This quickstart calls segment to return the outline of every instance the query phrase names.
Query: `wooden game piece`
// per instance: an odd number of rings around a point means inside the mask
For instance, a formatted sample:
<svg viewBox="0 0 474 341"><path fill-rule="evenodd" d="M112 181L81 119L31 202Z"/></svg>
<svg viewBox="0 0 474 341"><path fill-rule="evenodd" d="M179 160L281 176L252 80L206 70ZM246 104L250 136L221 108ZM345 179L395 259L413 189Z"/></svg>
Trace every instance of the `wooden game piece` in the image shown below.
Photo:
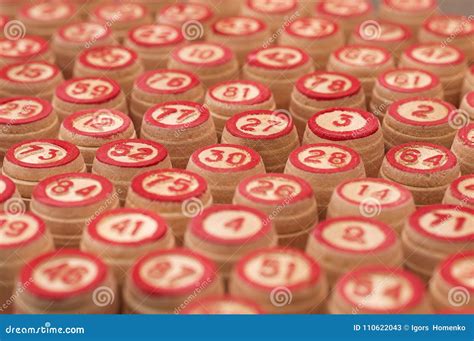
<svg viewBox="0 0 474 341"><path fill-rule="evenodd" d="M141 128L140 137L149 140L157 142L163 145L169 153L172 165L176 168L186 168L189 158L194 151L198 148L217 143L217 138L214 127L214 124L209 112L206 107L195 102L181 101L172 101L158 104L147 110L144 116Z"/></svg>
<svg viewBox="0 0 474 341"><path fill-rule="evenodd" d="M363 178L359 179L351 179L341 183L337 186L332 195L328 206L327 219L349 216L359 216L373 219L384 223L391 227L399 236L405 224L406 217L415 211L415 205L411 192L404 187L395 182L384 179L376 178Z"/></svg>
<svg viewBox="0 0 474 341"><path fill-rule="evenodd" d="M55 244L58 248L78 248L85 228L88 224L98 212L108 209L118 208L119 202L113 186L111 182L105 178L94 174L86 173L66 173L52 176L51 176L39 182L32 192L30 210L42 219L53 236Z"/></svg>
<svg viewBox="0 0 474 341"><path fill-rule="evenodd" d="M49 137L57 135L59 125L57 116L50 103L39 98L31 97L8 97L0 100L0 129L2 136L0 143L0 159L2 160L7 150L13 145L29 139L36 139Z"/></svg>
<svg viewBox="0 0 474 341"><path fill-rule="evenodd" d="M143 64L145 71L153 70L162 68L166 68L171 51L184 42L184 38L180 30L170 25L158 24L149 24L136 27L130 30L124 42L124 46L137 52Z"/></svg>
<svg viewBox="0 0 474 341"><path fill-rule="evenodd" d="M315 226L314 230L310 234L306 249L306 253L315 259L325 271L327 276L329 285L334 286L337 280L345 274L361 266L374 265L381 265L396 268L401 268L404 260L403 257L402 247L397 235L389 226L376 220L364 217L347 216L345 217L328 219Z"/></svg>
<svg viewBox="0 0 474 341"><path fill-rule="evenodd" d="M88 110L100 108L105 110L120 111L124 113L128 113L127 101L125 96L117 82L109 78L95 77L85 77L81 78L72 78L62 83L56 87L52 101L52 104L59 117L61 122L74 112L84 110Z"/></svg>
<svg viewBox="0 0 474 341"><path fill-rule="evenodd" d="M269 47L255 50L248 55L246 63L243 67L243 78L262 83L269 87L273 94L278 109L287 109L290 103L291 91L295 82L302 76L314 70L314 63L306 52L298 48L289 46L277 45Z"/></svg>
<svg viewBox="0 0 474 341"><path fill-rule="evenodd" d="M453 116L457 109L451 104L440 99L422 98L409 98L393 102L388 108L387 112L383 121L382 128L386 150L398 145L410 142L429 142L436 143L450 149L456 133L456 128L452 122Z"/></svg>
<svg viewBox="0 0 474 341"><path fill-rule="evenodd" d="M90 171L94 158L98 148L106 143L117 140L136 138L135 130L129 117L117 110L103 109L89 109L76 112L70 115L62 122L58 138L62 140L67 141L77 146L83 156L85 163Z"/></svg>
<svg viewBox="0 0 474 341"><path fill-rule="evenodd" d="M305 75L298 79L293 89L289 109L301 140L302 139L308 120L317 112L331 108L344 106L362 109L366 110L366 99L360 82L357 78L345 73L321 71L316 72Z"/></svg>
<svg viewBox="0 0 474 341"><path fill-rule="evenodd" d="M23 199L27 202L30 200L33 190L40 181L50 176L70 172L85 172L86 169L83 158L79 150L76 146L65 141L54 139L47 139L43 138L23 141L14 145L8 149L5 156L2 170L2 174L7 176L16 184L17 188Z"/></svg>
<svg viewBox="0 0 474 341"><path fill-rule="evenodd" d="M14 303L14 311L18 314L116 314L119 310L119 298L117 290L117 285L112 273L100 259L93 255L75 250L62 249L58 251L49 252L36 257L24 266L20 273L17 288L19 293Z"/></svg>
<svg viewBox="0 0 474 341"><path fill-rule="evenodd" d="M213 202L211 193L208 185L205 179L196 173L180 169L159 169L142 173L133 178L126 198L125 207L147 209L157 213L164 218L167 224L172 231L178 245L182 245L186 229L191 218L200 214L202 210L210 206Z"/></svg>
<svg viewBox="0 0 474 341"><path fill-rule="evenodd" d="M246 254L257 249L276 246L277 242L276 234L272 223L265 214L265 213L254 208L241 205L215 205L205 209L198 215L192 218L189 224L185 235L184 246L192 250L205 256L214 261L222 278L227 281L235 264Z"/></svg>
<svg viewBox="0 0 474 341"><path fill-rule="evenodd" d="M474 209L474 174L468 174L460 177L453 181L447 189L442 202L443 204L447 204L465 206Z"/></svg>
<svg viewBox="0 0 474 341"><path fill-rule="evenodd" d="M56 65L41 61L30 62L8 65L0 69L0 97L31 96L51 101L55 88L64 81L63 77L59 69Z"/></svg>
<svg viewBox="0 0 474 341"><path fill-rule="evenodd" d="M103 77L107 77L115 80L120 86L125 95L129 96L131 92L135 79L144 71L143 66L136 52L130 49L117 45L95 46L83 51L76 60L73 73L74 77L90 77L99 75Z"/></svg>
<svg viewBox="0 0 474 341"><path fill-rule="evenodd" d="M123 204L127 195L127 191L131 181L135 176L146 171L155 169L170 168L171 164L167 149L160 144L155 142L142 139L123 139L107 143L98 148L93 162L91 171L92 173L101 175L109 179L114 185L117 191L121 204Z"/></svg>
<svg viewBox="0 0 474 341"><path fill-rule="evenodd" d="M394 59L395 63L397 63L403 51L411 44L415 43L416 39L410 27L403 24L393 22L394 18L390 18L389 20L370 20L362 23L353 31L349 42L353 44L371 46L382 48L390 51Z"/></svg>
<svg viewBox="0 0 474 341"><path fill-rule="evenodd" d="M80 247L81 250L101 257L114 274L120 287L123 284L126 278L127 273L138 258L152 251L163 249L169 249L174 247L174 238L164 220L158 215L148 210L125 208L119 208L106 211L90 221L85 229L84 235Z"/></svg>
<svg viewBox="0 0 474 341"><path fill-rule="evenodd" d="M186 71L174 69L160 69L145 72L136 79L134 85L130 99L130 115L137 130L140 131L144 113L151 107L162 102L175 101L189 101L201 103L204 97L204 89L202 84L195 74Z"/></svg>
<svg viewBox="0 0 474 341"><path fill-rule="evenodd" d="M429 284L429 290L432 304L436 310L440 311L446 309L460 310L463 309L474 309L474 302L470 299L474 293L474 286L472 282L472 274L474 271L474 251L471 250L452 255L445 259L437 268Z"/></svg>
<svg viewBox="0 0 474 341"><path fill-rule="evenodd" d="M296 149L290 154L284 173L298 176L306 180L312 188L317 200L319 216L320 220L325 217L327 207L332 193L339 183L349 179L365 177L365 169L360 156L355 150L343 145L332 143L320 143L304 145Z"/></svg>
<svg viewBox="0 0 474 341"><path fill-rule="evenodd" d="M231 49L223 45L207 42L195 42L177 48L172 51L168 64L168 68L174 68L197 73L196 74L202 82L207 88L221 81L230 80L237 77L239 72L238 67L238 63L234 54Z"/></svg>
<svg viewBox="0 0 474 341"><path fill-rule="evenodd" d="M31 32L48 40L52 37L57 28L64 25L69 22L76 20L77 7L70 2L61 1L57 2L46 2L42 2L32 3L28 3L21 7L16 16L23 24L28 32Z"/></svg>
<svg viewBox="0 0 474 341"><path fill-rule="evenodd" d="M204 177L207 181L215 203L226 204L231 204L236 186L246 177L257 174L265 173L265 167L259 154L252 149L244 146L229 144L216 144L198 149L191 155L186 169L197 173Z"/></svg>
<svg viewBox="0 0 474 341"><path fill-rule="evenodd" d="M206 257L187 249L175 248L176 249L154 251L140 258L133 266L130 271L123 291L124 307L124 313L147 314L166 314L179 313L190 303L196 300L210 296L220 295L224 293L223 286L218 274L216 265Z"/></svg>
<svg viewBox="0 0 474 341"><path fill-rule="evenodd" d="M227 81L218 83L208 89L205 99L205 105L208 109L213 119L217 136L220 139L226 123L229 118L238 113L253 110L275 110L276 106L275 101L271 92L267 87L260 83L246 80L235 80L233 81Z"/></svg>
<svg viewBox="0 0 474 341"><path fill-rule="evenodd" d="M394 60L390 52L386 48L364 45L346 45L334 51L330 56L327 67L328 71L336 71L353 75L358 78L361 83L365 93L367 105L371 99L372 93L377 77L383 72L395 67Z"/></svg>
<svg viewBox="0 0 474 341"><path fill-rule="evenodd" d="M235 192L233 203L256 208L269 216L266 220L271 221L277 233L279 246L304 249L309 233L318 221L318 212L317 205L313 190L308 182L299 177L287 174L273 173L261 174L249 177L240 182Z"/></svg>
<svg viewBox="0 0 474 341"><path fill-rule="evenodd" d="M225 143L243 145L252 148L261 156L267 172L282 172L284 168L289 155L299 144L298 134L292 120L291 116L281 112L269 110L253 110L233 115L226 123L220 142Z"/></svg>
<svg viewBox="0 0 474 341"><path fill-rule="evenodd" d="M467 113L466 118L469 118L469 120L474 122L474 91L469 91L465 96L461 98L461 102L459 108L459 112L462 113Z"/></svg>
<svg viewBox="0 0 474 341"><path fill-rule="evenodd" d="M453 46L463 51L469 64L472 64L474 60L474 23L467 17L460 15L451 15L441 14L439 15L431 15L423 22L423 26L420 30L418 38L421 43L434 42L441 44L441 47Z"/></svg>
<svg viewBox="0 0 474 341"><path fill-rule="evenodd" d="M328 293L328 286L325 274L318 263L299 249L274 247L260 249L249 253L240 259L234 268L230 283L230 294L250 299L260 305L267 314L298 314L321 313L325 307L325 300Z"/></svg>
<svg viewBox="0 0 474 341"><path fill-rule="evenodd" d="M382 164L380 171L380 177L394 181L404 186L411 191L416 205L421 206L440 203L449 184L460 175L460 169L456 156L448 149L442 146L424 142L413 142L395 146L388 151Z"/></svg>
<svg viewBox="0 0 474 341"><path fill-rule="evenodd" d="M217 18L228 17L239 14L240 10L243 5L244 0L237 0L223 3L221 0L190 0L187 2L191 3L202 4L206 5L210 8L212 8Z"/></svg>
<svg viewBox="0 0 474 341"><path fill-rule="evenodd" d="M462 175L463 174L469 174L474 173L474 153L473 155L474 147L474 123L471 123L459 129L457 134L453 142L451 150L456 156L459 162Z"/></svg>
<svg viewBox="0 0 474 341"><path fill-rule="evenodd" d="M369 107L371 112L378 117L381 122L382 122L387 110L388 106L395 101L411 97L419 97L443 99L444 95L442 86L439 77L430 72L424 70L408 68L401 68L397 69L391 69L384 72L378 76L374 86Z"/></svg>
<svg viewBox="0 0 474 341"><path fill-rule="evenodd" d="M426 18L439 12L437 0L405 0L401 1L397 0L382 0L379 10L379 15L381 19L395 22L396 23L408 26L415 35L418 32Z"/></svg>
<svg viewBox="0 0 474 341"><path fill-rule="evenodd" d="M11 313L16 296L14 290L18 273L25 264L42 253L52 251L54 247L52 238L43 221L33 214L29 212L25 212L23 206L23 210L15 213L7 211L0 212L0 218L2 221L2 228L0 231L0 255L4 261L0 265L0 314ZM2 176L2 184L7 182L3 182Z"/></svg>
<svg viewBox="0 0 474 341"><path fill-rule="evenodd" d="M252 51L260 47L270 35L270 30L265 22L257 18L244 16L233 16L229 17L224 17L214 22L211 27L207 35L207 39L208 41L226 45L228 47L233 50L240 65L245 63L247 55Z"/></svg>
<svg viewBox="0 0 474 341"><path fill-rule="evenodd" d="M425 292L424 283L416 276L410 272L397 268L393 268L381 265L371 265L355 269L341 277L336 284L328 303L329 314L432 314L434 311Z"/></svg>
<svg viewBox="0 0 474 341"><path fill-rule="evenodd" d="M408 67L421 69L429 71L438 76L443 87L444 93L444 99L457 107L460 100L460 93L464 78L464 76L467 71L467 63L463 52L454 46L442 46L438 43L424 43L410 46L403 53L400 60L399 67Z"/></svg>
<svg viewBox="0 0 474 341"><path fill-rule="evenodd" d="M293 46L306 50L309 55L314 61L316 70L322 70L326 69L327 62L332 51L344 45L344 34L340 28L339 24L332 20L320 17L306 17L302 18L298 18L287 25L285 25L284 30L278 40L278 44Z"/></svg>
<svg viewBox="0 0 474 341"><path fill-rule="evenodd" d="M47 41L39 36L26 35L22 38L20 37L16 40L6 37L4 38L0 38L0 68L11 64L24 63L30 61L44 61L54 63L55 59L54 55Z"/></svg>
<svg viewBox="0 0 474 341"><path fill-rule="evenodd" d="M436 205L431 205L420 208L410 216L402 233L402 240L405 256L406 254L405 266L411 271L416 273L424 279L427 280L431 277L435 269L447 256L464 251L474 251L474 245L473 238L474 232L474 210L470 208L466 207L451 205L438 204Z"/></svg>
<svg viewBox="0 0 474 341"><path fill-rule="evenodd" d="M346 38L349 37L354 28L361 23L370 19L374 16L374 9L372 3L367 0L360 0L356 1L350 0L332 0L328 1L316 2L315 9L316 16L328 17L338 22L345 35Z"/></svg>
<svg viewBox="0 0 474 341"><path fill-rule="evenodd" d="M264 314L263 310L251 300L244 299L240 297L226 295L224 296L207 297L196 301L190 304L180 312L181 314L200 315L241 315L239 314L245 315Z"/></svg>
<svg viewBox="0 0 474 341"><path fill-rule="evenodd" d="M65 25L56 30L52 38L51 47L56 57L56 62L63 72L64 76L68 79L72 77L74 64L78 55L85 50L93 46L111 45L115 43L116 41L112 34L111 30L101 24L92 22L83 21L81 22L76 22Z"/></svg>
<svg viewBox="0 0 474 341"><path fill-rule="evenodd" d="M384 156L384 148L382 131L378 120L374 115L366 111L358 109L340 107L342 108L332 108L318 112L309 119L308 124L303 137L303 144L330 142L344 145L352 148L359 153L365 166L367 176L372 177L377 176L381 164Z"/></svg>
<svg viewBox="0 0 474 341"><path fill-rule="evenodd" d="M102 25L107 25L109 24L114 36L120 43L123 42L129 30L138 26L151 23L152 19L148 10L143 4L129 2L127 3L110 3L100 4L91 11L90 16L90 21L99 23Z"/></svg>

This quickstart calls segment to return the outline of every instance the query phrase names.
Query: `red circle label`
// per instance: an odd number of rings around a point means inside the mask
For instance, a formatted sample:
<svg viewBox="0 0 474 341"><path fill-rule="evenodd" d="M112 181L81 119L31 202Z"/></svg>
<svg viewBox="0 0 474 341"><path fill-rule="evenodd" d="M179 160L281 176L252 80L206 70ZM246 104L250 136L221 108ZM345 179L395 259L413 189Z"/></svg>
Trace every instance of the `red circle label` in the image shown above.
<svg viewBox="0 0 474 341"><path fill-rule="evenodd" d="M237 272L241 278L253 284L266 289L271 290L276 287L283 286L289 289L303 288L309 285L313 285L319 280L320 270L317 264L309 257L302 252L293 249L273 248L263 249L251 253L244 257L237 265Z"/></svg>
<svg viewBox="0 0 474 341"><path fill-rule="evenodd" d="M407 50L406 50L405 54L410 58L416 61L427 64L440 66L447 65L459 64L465 60L464 54L459 50L451 46L442 46L438 43L429 43L425 44L421 44L413 46Z"/></svg>
<svg viewBox="0 0 474 341"><path fill-rule="evenodd" d="M286 203L287 205L302 199L313 197L313 189L301 178L287 174L278 174L260 174L243 180L238 187L238 192L245 197L251 200L259 203L270 204Z"/></svg>
<svg viewBox="0 0 474 341"><path fill-rule="evenodd" d="M144 121L158 127L164 128L179 129L177 128L188 129L201 125L209 119L210 115L207 109L200 104L192 102L180 101L174 102L165 102L152 107L145 114Z"/></svg>
<svg viewBox="0 0 474 341"><path fill-rule="evenodd" d="M159 93L172 94L185 92L199 85L200 83L196 76L185 71L167 69L165 70L155 70L146 72L137 79L136 84L145 91Z"/></svg>
<svg viewBox="0 0 474 341"><path fill-rule="evenodd" d="M44 62L29 62L27 63L10 65L2 69L2 74L3 78L13 82L24 83L35 83L49 80L57 76L60 72L58 68L54 65Z"/></svg>
<svg viewBox="0 0 474 341"><path fill-rule="evenodd" d="M110 35L110 31L100 24L91 22L80 22L78 23L73 23L63 27L58 30L58 34L65 40L72 42L79 43L85 43L93 41L98 41Z"/></svg>
<svg viewBox="0 0 474 341"><path fill-rule="evenodd" d="M191 198L200 196L207 191L207 183L201 176L189 171L177 169L165 169L161 170L155 170L137 175L132 181L131 187L134 192L151 200L174 201L182 201Z"/></svg>
<svg viewBox="0 0 474 341"><path fill-rule="evenodd" d="M118 46L101 46L85 51L79 58L80 62L87 66L92 68L103 69L112 69L123 68L127 67L133 63L137 60L137 56L135 52L126 48Z"/></svg>
<svg viewBox="0 0 474 341"><path fill-rule="evenodd" d="M106 138L125 131L131 124L129 117L122 113L114 110L104 109L92 109L80 111L68 116L63 122L63 126L71 132L79 135L97 137L102 137Z"/></svg>
<svg viewBox="0 0 474 341"><path fill-rule="evenodd" d="M382 208L399 206L405 203L412 197L410 192L405 188L393 182L382 179L368 178L366 179L362 179L350 180L339 185L336 190L339 196L341 196L343 199L356 205L360 205L365 203L369 204L369 200L373 199L376 204Z"/></svg>
<svg viewBox="0 0 474 341"><path fill-rule="evenodd" d="M425 236L436 239L455 242L474 241L474 210L465 207L452 205L443 205L432 205L420 208L409 218L409 226Z"/></svg>
<svg viewBox="0 0 474 341"><path fill-rule="evenodd" d="M296 0L247 0L247 6L252 9L258 12L269 14L279 14L288 12L296 9L298 4Z"/></svg>
<svg viewBox="0 0 474 341"><path fill-rule="evenodd" d="M74 295L91 291L100 283L105 279L107 271L105 265L94 257L82 252L73 250L63 250L56 252L48 253L33 260L26 269L21 273L21 279L23 283L31 282L31 286L27 286L27 290L41 297L45 297L53 299L58 299L69 298Z"/></svg>
<svg viewBox="0 0 474 341"><path fill-rule="evenodd" d="M360 91L361 87L360 81L350 75L334 72L318 71L304 76L297 81L296 86L299 92L310 98L324 100L333 100L356 94Z"/></svg>
<svg viewBox="0 0 474 341"><path fill-rule="evenodd" d="M0 215L0 249L4 248L17 247L24 245L33 240L43 236L46 230L43 222L38 218L29 213L17 214L10 214L7 212L2 212Z"/></svg>
<svg viewBox="0 0 474 341"><path fill-rule="evenodd" d="M379 267L364 267L363 269L354 271L348 274L341 279L338 285L338 290L345 299L350 302L353 306L360 307L365 311L388 313L389 312L398 312L403 309L407 309L420 303L424 290L422 283L415 277L404 271Z"/></svg>
<svg viewBox="0 0 474 341"><path fill-rule="evenodd" d="M330 36L334 34L339 30L339 26L334 22L327 19L321 18L306 17L298 19L290 23L290 25L285 29L288 34L304 38L309 38L313 39L324 38Z"/></svg>
<svg viewBox="0 0 474 341"><path fill-rule="evenodd" d="M297 167L306 171L316 173L332 173L343 172L356 167L361 162L358 154L353 150L341 145L333 144L312 144L306 145L294 150L290 156L290 161Z"/></svg>
<svg viewBox="0 0 474 341"><path fill-rule="evenodd" d="M43 53L49 49L48 42L38 37L26 36L22 38L17 40L13 40L5 38L0 40L0 56L8 58L25 58L32 57L39 54Z"/></svg>
<svg viewBox="0 0 474 341"><path fill-rule="evenodd" d="M451 183L450 188L452 195L459 200L470 204L474 204L474 175L466 175L461 177L460 177Z"/></svg>
<svg viewBox="0 0 474 341"><path fill-rule="evenodd" d="M16 145L12 147L7 151L6 158L13 163L28 168L50 168L64 165L78 158L80 153L77 147L67 142L53 139L42 139L40 140L31 140Z"/></svg>
<svg viewBox="0 0 474 341"><path fill-rule="evenodd" d="M249 65L259 67L271 69L287 69L296 68L308 62L309 58L305 52L297 48L288 46L276 46L272 47L264 48L249 54L247 58Z"/></svg>
<svg viewBox="0 0 474 341"><path fill-rule="evenodd" d="M125 3L121 4L108 4L97 7L94 13L97 17L105 21L120 22L127 22L143 18L147 15L147 11L145 7L139 4L129 3Z"/></svg>
<svg viewBox="0 0 474 341"><path fill-rule="evenodd" d="M433 8L437 6L436 0L384 0L385 4L389 5L391 7L401 10L409 12L416 11L420 11L429 9Z"/></svg>
<svg viewBox="0 0 474 341"><path fill-rule="evenodd" d="M193 162L202 167L211 171L222 172L235 172L255 168L260 162L261 158L256 152L249 148L240 145L224 144L215 144L201 149L193 153L192 158Z"/></svg>
<svg viewBox="0 0 474 341"><path fill-rule="evenodd" d="M156 241L163 238L167 230L166 224L160 217L145 210L135 209L117 209L104 213L92 221L88 226L87 231L91 237L105 243L119 245L136 246Z"/></svg>
<svg viewBox="0 0 474 341"><path fill-rule="evenodd" d="M349 17L362 15L372 10L372 6L369 1L363 0L332 0L328 1L325 1L316 5L319 11L325 14L342 17Z"/></svg>
<svg viewBox="0 0 474 341"><path fill-rule="evenodd" d="M96 154L96 158L103 163L109 164L120 167L144 167L156 164L162 162L166 158L168 154L165 148L160 144L150 141L142 139L126 139L112 142L104 145L97 150Z"/></svg>
<svg viewBox="0 0 474 341"><path fill-rule="evenodd" d="M51 105L47 102L38 98L30 97L17 97L15 98L7 98L0 101L0 124L12 125L29 123L41 120L51 114L52 110Z"/></svg>
<svg viewBox="0 0 474 341"><path fill-rule="evenodd" d="M456 109L450 104L441 100L435 99L412 98L394 102L388 109L388 114L399 121L407 124L419 126L447 124L451 114Z"/></svg>
<svg viewBox="0 0 474 341"><path fill-rule="evenodd" d="M370 219L358 218L339 218L327 220L316 227L313 233L314 238L326 246L343 252L369 254L373 252L378 252L386 249L394 245L397 239L396 234L387 226Z"/></svg>
<svg viewBox="0 0 474 341"><path fill-rule="evenodd" d="M386 154L387 159L391 164L393 166L408 172L424 173L425 172L437 172L453 168L457 162L455 156L447 149L441 146L431 144L415 143L410 143L408 144L400 145L393 148Z"/></svg>
<svg viewBox="0 0 474 341"><path fill-rule="evenodd" d="M202 66L213 66L226 63L231 60L233 53L227 48L223 46L217 44L211 43L195 43L186 45L178 49L173 52L175 58L181 62L187 64Z"/></svg>
<svg viewBox="0 0 474 341"><path fill-rule="evenodd" d="M159 24L150 24L137 27L133 29L129 32L129 38L135 43L139 45L148 46L152 47L155 46L159 46L175 44L182 42L184 38L179 30L172 26Z"/></svg>
<svg viewBox="0 0 474 341"><path fill-rule="evenodd" d="M236 114L229 119L226 123L226 129L233 135L253 139L276 139L287 135L293 130L293 122L290 116L280 112L268 110L254 110Z"/></svg>
<svg viewBox="0 0 474 341"><path fill-rule="evenodd" d="M368 46L354 45L350 45L337 50L335 53L336 58L342 62L349 65L360 67L370 67L380 65L385 63L390 60L391 55L388 51L382 48L378 47Z"/></svg>
<svg viewBox="0 0 474 341"><path fill-rule="evenodd" d="M179 3L168 6L162 9L159 13L158 20L162 19L165 21L183 23L191 20L204 21L208 19L212 16L212 13L208 7L202 4L194 3Z"/></svg>
<svg viewBox="0 0 474 341"><path fill-rule="evenodd" d="M225 103L233 103L247 105L262 103L270 99L272 95L269 89L265 86L259 83L248 81L236 80L238 81L230 81L222 83L219 83L209 89L208 95L215 100Z"/></svg>
<svg viewBox="0 0 474 341"><path fill-rule="evenodd" d="M171 295L191 292L205 283L210 284L216 275L216 270L212 262L203 257L185 249L172 249L152 253L142 258L137 262L132 271L132 276L137 286L143 291L160 295L164 294Z"/></svg>
<svg viewBox="0 0 474 341"><path fill-rule="evenodd" d="M106 78L87 77L85 78L74 78L67 81L57 87L56 94L60 99L68 102L86 104L98 104L106 102L118 96L120 92L120 88L116 82Z"/></svg>
<svg viewBox="0 0 474 341"><path fill-rule="evenodd" d="M472 35L474 32L474 23L466 17L462 16L446 15L441 16L434 16L430 18L424 22L424 28L433 33L442 36L461 36Z"/></svg>
<svg viewBox="0 0 474 341"><path fill-rule="evenodd" d="M40 202L49 205L61 207L75 207L93 204L105 199L113 193L113 185L106 179L98 175L86 173L69 173L50 177L40 182L34 190L32 197Z"/></svg>
<svg viewBox="0 0 474 341"><path fill-rule="evenodd" d="M227 36L246 36L254 34L262 31L266 28L266 24L256 18L240 16L233 16L220 19L213 24L213 29L214 33Z"/></svg>
<svg viewBox="0 0 474 341"><path fill-rule="evenodd" d="M436 87L439 83L439 79L432 74L426 71L415 69L395 69L384 73L379 76L380 83L385 87L394 91L403 92L413 92L422 91Z"/></svg>
<svg viewBox="0 0 474 341"><path fill-rule="evenodd" d="M467 252L457 254L450 257L440 265L440 272L443 277L447 281L452 285L456 287L462 286L464 288L472 292L474 291L474 252L470 251L465 251Z"/></svg>
<svg viewBox="0 0 474 341"><path fill-rule="evenodd" d="M72 4L68 4L63 2L41 2L43 3L34 4L26 6L21 9L23 15L31 19L44 22L51 21L67 19L71 17L75 14L75 8Z"/></svg>

